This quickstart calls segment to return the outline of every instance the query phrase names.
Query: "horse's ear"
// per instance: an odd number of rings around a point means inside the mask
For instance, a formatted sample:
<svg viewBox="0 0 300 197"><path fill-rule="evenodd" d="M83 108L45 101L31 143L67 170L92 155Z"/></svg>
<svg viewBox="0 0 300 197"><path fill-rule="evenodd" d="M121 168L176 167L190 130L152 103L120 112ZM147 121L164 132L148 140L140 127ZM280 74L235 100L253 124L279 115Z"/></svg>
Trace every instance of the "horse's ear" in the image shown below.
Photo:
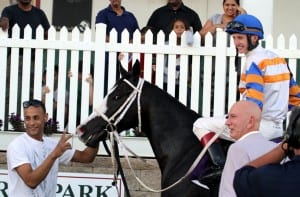
<svg viewBox="0 0 300 197"><path fill-rule="evenodd" d="M139 60L136 60L134 64L132 69L132 73L134 77L139 77L140 75L140 64Z"/></svg>
<svg viewBox="0 0 300 197"><path fill-rule="evenodd" d="M124 69L120 61L118 59L117 63L120 73L122 77L128 76L128 72Z"/></svg>

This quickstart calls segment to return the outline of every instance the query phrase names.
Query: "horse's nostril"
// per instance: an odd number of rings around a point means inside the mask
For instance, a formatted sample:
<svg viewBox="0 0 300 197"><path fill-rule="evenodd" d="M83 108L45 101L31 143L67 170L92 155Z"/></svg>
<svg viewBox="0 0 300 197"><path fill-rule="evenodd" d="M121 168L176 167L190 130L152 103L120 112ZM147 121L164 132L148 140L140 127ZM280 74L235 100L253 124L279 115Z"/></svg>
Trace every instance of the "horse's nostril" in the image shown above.
<svg viewBox="0 0 300 197"><path fill-rule="evenodd" d="M80 137L85 131L86 130L82 127L78 127L77 129L77 133Z"/></svg>

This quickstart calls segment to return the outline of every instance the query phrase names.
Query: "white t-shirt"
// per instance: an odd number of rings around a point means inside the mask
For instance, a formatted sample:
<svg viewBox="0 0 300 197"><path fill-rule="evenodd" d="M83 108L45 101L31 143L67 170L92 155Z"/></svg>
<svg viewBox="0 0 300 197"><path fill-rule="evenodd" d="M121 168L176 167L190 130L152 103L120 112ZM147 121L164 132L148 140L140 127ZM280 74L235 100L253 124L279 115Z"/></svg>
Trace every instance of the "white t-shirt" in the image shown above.
<svg viewBox="0 0 300 197"><path fill-rule="evenodd" d="M43 137L43 141L39 141L32 138L26 133L24 133L12 141L9 145L7 149L8 178L8 186L9 196L20 197L28 196L33 197L55 197L56 195L57 178L59 166L59 164L68 164L72 158L75 152L75 149L71 149L66 151L63 155L56 160L48 174L46 178L34 189L27 186L18 174L15 168L23 164L29 163L34 171L46 158L54 149L58 142L52 139L47 137Z"/></svg>

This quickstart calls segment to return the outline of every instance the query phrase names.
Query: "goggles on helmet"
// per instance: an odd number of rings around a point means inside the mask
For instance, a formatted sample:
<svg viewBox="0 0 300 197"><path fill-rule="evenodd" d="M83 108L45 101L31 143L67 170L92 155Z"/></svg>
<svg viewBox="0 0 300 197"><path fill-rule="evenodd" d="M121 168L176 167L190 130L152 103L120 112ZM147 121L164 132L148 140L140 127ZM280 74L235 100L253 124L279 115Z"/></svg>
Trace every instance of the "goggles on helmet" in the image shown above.
<svg viewBox="0 0 300 197"><path fill-rule="evenodd" d="M230 31L234 31L241 32L246 31L253 32L251 31L258 32L262 32L262 30L257 28L249 27L248 27L241 23L236 21L231 21L233 22L228 23L226 27L226 30Z"/></svg>

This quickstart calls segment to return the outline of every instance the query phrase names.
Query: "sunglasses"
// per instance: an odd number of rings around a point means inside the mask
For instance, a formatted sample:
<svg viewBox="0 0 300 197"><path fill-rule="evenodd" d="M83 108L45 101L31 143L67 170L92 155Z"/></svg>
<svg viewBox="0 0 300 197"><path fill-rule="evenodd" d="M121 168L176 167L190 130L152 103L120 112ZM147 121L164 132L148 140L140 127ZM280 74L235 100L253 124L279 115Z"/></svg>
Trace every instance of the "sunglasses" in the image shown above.
<svg viewBox="0 0 300 197"><path fill-rule="evenodd" d="M24 101L23 104L23 108L27 108L31 106L38 107L42 107L44 111L46 111L45 106L43 102L39 100L34 99L32 100Z"/></svg>
<svg viewBox="0 0 300 197"><path fill-rule="evenodd" d="M239 22L233 21L229 23L228 23L226 27L226 29L231 30L242 32L247 30L250 31L263 31L260 29L254 28L245 26L245 25Z"/></svg>

